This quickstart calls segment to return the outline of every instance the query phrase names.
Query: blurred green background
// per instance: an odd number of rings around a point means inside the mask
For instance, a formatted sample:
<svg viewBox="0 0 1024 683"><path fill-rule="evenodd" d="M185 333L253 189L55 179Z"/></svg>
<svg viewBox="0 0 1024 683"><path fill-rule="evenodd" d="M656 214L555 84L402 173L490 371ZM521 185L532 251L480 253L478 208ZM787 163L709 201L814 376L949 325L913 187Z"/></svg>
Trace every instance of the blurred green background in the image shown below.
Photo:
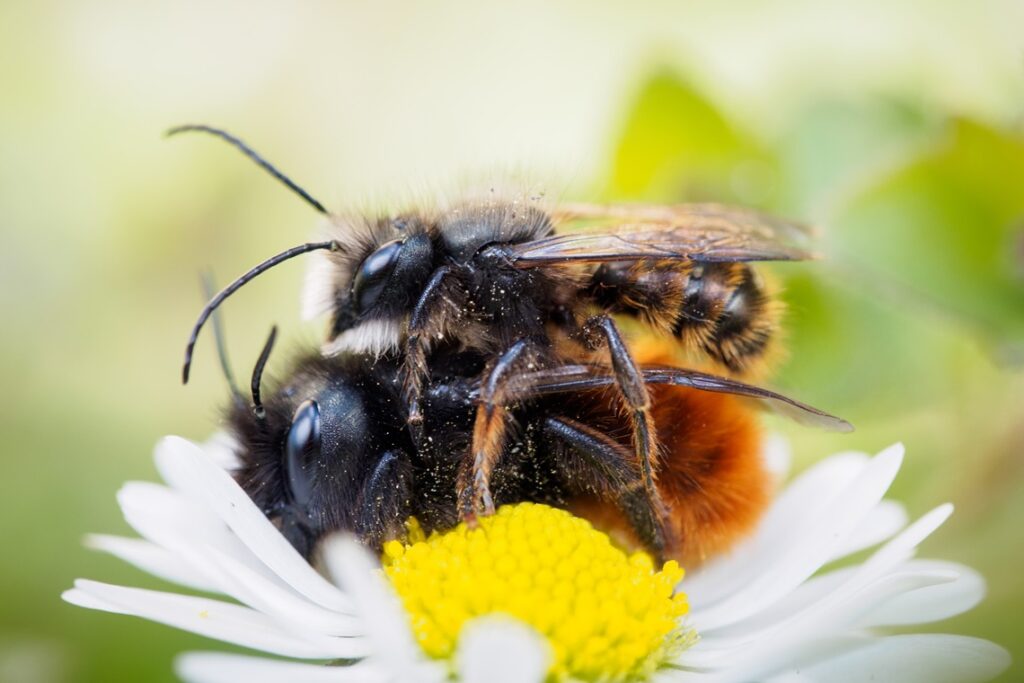
<svg viewBox="0 0 1024 683"><path fill-rule="evenodd" d="M200 438L215 429L225 393L209 338L201 345L191 386L178 385L182 344L201 303L197 272L212 266L223 282L266 255L304 240L317 225L313 212L224 145L199 137L163 141L164 128L191 121L224 126L247 139L333 209L379 206L510 174L522 176L557 199L724 200L761 207L821 225L824 262L779 267L789 305L789 358L774 384L856 422L853 436L807 432L782 423L801 466L834 451L906 442L909 457L893 491L915 515L949 499L959 511L926 545L926 553L970 563L989 578L989 597L979 608L934 629L989 637L1014 651L1016 664L1002 680L1024 678L1024 578L1024 372L1024 4L1016 0L963 3L916 0L645 3L523 2L497 7L467 1L428 3L130 2L126 1L0 3L0 296L4 331L0 341L2 495L0 585L0 681L170 681L173 653L218 645L134 619L89 612L60 603L59 592L80 576L152 586L158 582L80 545L86 531L125 532L113 495L124 479L152 479L151 446L166 432ZM297 319L302 266L292 264L252 284L224 310L228 339L240 375L251 366L271 322L280 323L293 347L314 343L320 330Z"/></svg>

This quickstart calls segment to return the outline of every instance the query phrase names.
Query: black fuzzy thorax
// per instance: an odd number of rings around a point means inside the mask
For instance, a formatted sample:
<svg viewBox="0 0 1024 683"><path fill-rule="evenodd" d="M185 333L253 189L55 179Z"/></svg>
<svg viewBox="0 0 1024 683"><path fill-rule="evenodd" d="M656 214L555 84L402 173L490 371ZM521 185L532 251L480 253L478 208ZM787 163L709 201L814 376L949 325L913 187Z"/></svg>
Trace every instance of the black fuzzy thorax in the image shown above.
<svg viewBox="0 0 1024 683"><path fill-rule="evenodd" d="M450 288L449 298L457 303L460 331L456 336L464 346L489 354L499 353L523 337L546 341L546 325L571 308L576 290L572 272L556 274L515 267L511 247L548 237L554 233L554 227L548 214L534 207L511 204L496 204L460 209L444 216L436 226L435 268L450 267L458 284Z"/></svg>
<svg viewBox="0 0 1024 683"><path fill-rule="evenodd" d="M457 525L456 478L461 457L469 449L476 407L473 378L484 368L484 358L477 353L443 352L433 365L434 374L426 398L425 440L419 451L413 448L401 407L397 359L352 355L330 358L310 354L297 359L286 379L266 394L263 419L258 419L250 407L235 405L228 411L229 428L237 440L240 466L233 474L244 490L301 553L310 557L322 536L338 531L353 533L369 547L377 549L388 539L404 537L406 519L414 515L427 531L449 529ZM563 506L586 485L586 468L574 454L543 435L545 419L556 412L575 419L594 420L594 407L606 401L541 400L513 405L511 437L491 483L497 505L527 501ZM311 499L297 502L290 490L284 447L296 408L309 398L318 401L323 422L321 450L305 469L313 482ZM402 454L388 469L380 469L386 453ZM366 494L371 481L382 476L386 479L371 497Z"/></svg>

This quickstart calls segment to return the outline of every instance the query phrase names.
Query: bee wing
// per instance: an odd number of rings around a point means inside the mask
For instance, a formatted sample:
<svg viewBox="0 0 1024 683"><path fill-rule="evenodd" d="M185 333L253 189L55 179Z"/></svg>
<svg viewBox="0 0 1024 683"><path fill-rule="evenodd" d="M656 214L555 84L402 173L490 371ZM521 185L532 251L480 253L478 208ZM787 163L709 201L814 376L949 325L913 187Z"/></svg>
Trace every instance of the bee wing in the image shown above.
<svg viewBox="0 0 1024 683"><path fill-rule="evenodd" d="M854 427L845 420L776 392L728 378L671 366L649 365L641 368L645 381L650 384L667 384L692 388L697 390L731 394L754 399L768 409L804 425L817 427L839 432L850 432ZM610 369L598 366L584 365L565 365L555 368L521 375L514 380L513 396L517 399L601 388L614 384L615 379Z"/></svg>
<svg viewBox="0 0 1024 683"><path fill-rule="evenodd" d="M808 248L811 234L807 227L751 210L715 204L693 204L669 206L645 205L615 205L605 206L581 204L564 206L552 214L555 222L595 220L608 225L613 231L566 233L514 246L512 252L516 266L522 268L574 263L652 259L674 259L707 262L723 262L777 260L801 260L814 257Z"/></svg>
<svg viewBox="0 0 1024 683"><path fill-rule="evenodd" d="M853 431L853 425L847 421L824 411L771 390L727 378L700 372L666 366L648 366L643 369L645 381L654 384L667 384L690 387L698 390L732 394L755 399L768 409L803 425L817 427L832 431L847 433Z"/></svg>

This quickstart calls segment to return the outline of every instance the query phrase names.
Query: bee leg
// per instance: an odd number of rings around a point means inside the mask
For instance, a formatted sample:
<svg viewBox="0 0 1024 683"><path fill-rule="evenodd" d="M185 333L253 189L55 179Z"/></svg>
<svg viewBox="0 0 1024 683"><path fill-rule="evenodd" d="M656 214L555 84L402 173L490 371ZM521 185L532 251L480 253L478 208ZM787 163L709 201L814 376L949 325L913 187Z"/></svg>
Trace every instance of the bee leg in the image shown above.
<svg viewBox="0 0 1024 683"><path fill-rule="evenodd" d="M635 451L641 467L644 488L652 507L661 518L666 518L668 513L655 484L658 447L650 400L643 377L631 355L613 319L607 315L597 315L588 320L583 327L584 339L594 350L607 345L610 356L616 387L627 409L632 426Z"/></svg>
<svg viewBox="0 0 1024 683"><path fill-rule="evenodd" d="M655 555L659 562L663 560L666 541L666 519L651 504L644 489L644 482L633 454L624 446L607 435L572 419L560 416L546 418L544 425L545 435L565 445L577 457L555 458L566 483L572 492L580 494L595 494L614 503L623 513L645 547Z"/></svg>
<svg viewBox="0 0 1024 683"><path fill-rule="evenodd" d="M453 270L448 266L442 266L435 271L412 310L405 345L402 372L404 397L407 410L407 421L414 444L418 449L422 441L422 394L429 375L427 359L432 347L432 340L444 330L452 316L446 305L452 303L446 295L450 295L445 286Z"/></svg>
<svg viewBox="0 0 1024 683"><path fill-rule="evenodd" d="M509 347L484 373L481 383L470 452L460 465L457 477L457 491L460 518L471 525L475 523L476 514L489 515L494 513L495 507L490 487L490 477L504 450L507 424L507 403L512 381L528 365L536 360L535 343L527 339L521 339Z"/></svg>
<svg viewBox="0 0 1024 683"><path fill-rule="evenodd" d="M390 450L383 453L363 487L357 499L355 508L354 530L361 542L374 549L380 549L386 541L405 537L405 523L412 513L412 487L413 483L412 466L407 454L397 450Z"/></svg>

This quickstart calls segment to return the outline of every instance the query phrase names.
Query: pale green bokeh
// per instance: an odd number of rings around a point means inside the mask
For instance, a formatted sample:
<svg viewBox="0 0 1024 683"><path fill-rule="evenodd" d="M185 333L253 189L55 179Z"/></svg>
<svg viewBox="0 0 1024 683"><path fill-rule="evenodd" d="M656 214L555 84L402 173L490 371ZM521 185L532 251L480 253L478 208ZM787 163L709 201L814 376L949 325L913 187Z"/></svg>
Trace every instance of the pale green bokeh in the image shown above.
<svg viewBox="0 0 1024 683"><path fill-rule="evenodd" d="M221 144L197 137L164 142L163 129L191 120L226 126L250 141L332 208L376 206L513 175L570 198L718 199L756 205L822 224L824 262L779 268L790 304L790 357L776 384L855 421L859 432L849 437L778 426L792 436L799 465L844 448L878 449L897 439L908 444L908 460L894 490L915 515L950 499L958 512L925 550L978 567L990 581L990 596L977 610L935 629L988 637L1024 656L1018 616L1024 609L1020 522L1024 514L1024 380L1020 371L1024 325L1024 149L1019 124L1024 107L1024 6L1019 2L723 2L620 4L526 2L499 8L470 3L138 3L105 1L0 4L0 301L5 325L0 344L0 428L4 469L0 620L0 681L170 680L173 653L219 645L138 620L75 609L57 597L78 576L152 586L160 583L81 547L85 532L126 532L113 496L123 480L155 477L149 454L158 436L173 432L198 438L215 429L225 393L209 338L200 345L192 386L178 385L183 340L200 304L198 270L212 265L223 281L265 256L309 237L316 215ZM299 320L296 302L303 268L293 264L253 284L224 310L229 340L239 374L250 367L271 322L286 330L284 348L313 344L319 330ZM1024 671L1019 663L1003 679L1016 680Z"/></svg>

